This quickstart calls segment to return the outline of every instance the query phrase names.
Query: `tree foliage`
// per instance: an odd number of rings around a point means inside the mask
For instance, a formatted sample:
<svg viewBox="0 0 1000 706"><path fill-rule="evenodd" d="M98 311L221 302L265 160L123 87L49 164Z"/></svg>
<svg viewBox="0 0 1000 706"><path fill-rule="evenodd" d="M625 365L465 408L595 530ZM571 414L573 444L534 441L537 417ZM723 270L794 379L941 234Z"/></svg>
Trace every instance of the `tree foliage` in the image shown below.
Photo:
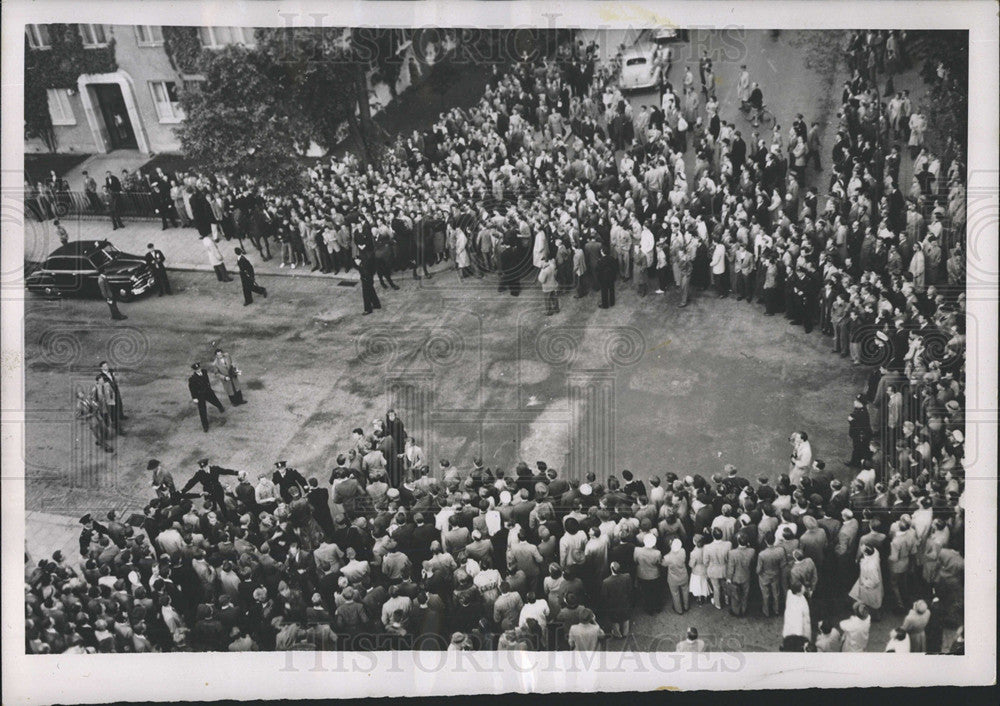
<svg viewBox="0 0 1000 706"><path fill-rule="evenodd" d="M213 53L203 66L205 80L197 91L185 91L180 98L187 120L176 130L186 156L212 170L268 177L273 182L280 182L298 172L297 156L308 147L311 133L310 121L301 112L297 103L294 87L286 84L265 52L233 45Z"/></svg>
<svg viewBox="0 0 1000 706"><path fill-rule="evenodd" d="M187 117L177 132L186 155L212 169L259 175L279 171L290 175L297 161L313 142L328 151L340 141L342 126L347 123L357 138L367 161L377 160L371 137L373 130L366 74L373 64L393 64L379 59L377 45L367 44L372 35L332 28L256 29L254 47L230 46L220 51L202 52L196 64L206 78L198 91L185 92L180 101Z"/></svg>
<svg viewBox="0 0 1000 706"><path fill-rule="evenodd" d="M929 122L928 139L934 152L949 158L966 159L968 131L969 47L969 33L965 30L932 30L918 33L917 39L925 59L919 73L929 89L923 108Z"/></svg>
<svg viewBox="0 0 1000 706"><path fill-rule="evenodd" d="M181 26L163 26L162 31L164 42L164 49L173 68L180 73L193 74L199 72L203 50L197 27Z"/></svg>

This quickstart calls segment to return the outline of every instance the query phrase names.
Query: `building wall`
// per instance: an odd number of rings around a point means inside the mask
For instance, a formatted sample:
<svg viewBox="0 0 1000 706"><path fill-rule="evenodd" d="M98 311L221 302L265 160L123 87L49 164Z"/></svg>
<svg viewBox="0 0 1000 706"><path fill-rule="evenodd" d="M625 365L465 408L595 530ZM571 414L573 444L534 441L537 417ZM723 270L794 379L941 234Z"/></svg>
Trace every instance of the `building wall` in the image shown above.
<svg viewBox="0 0 1000 706"><path fill-rule="evenodd" d="M72 125L56 125L52 127L56 138L56 152L63 152L94 153L96 149L92 133L86 117L82 101L77 91L74 88L68 98L76 124ZM25 152L48 152L49 148L42 139L35 139L25 140Z"/></svg>
<svg viewBox="0 0 1000 706"><path fill-rule="evenodd" d="M135 27L130 25L105 25L105 32L115 40L115 58L120 71L128 75L141 124L132 126L135 132L144 131L151 152L179 151L181 145L173 131L180 121L160 121L150 87L150 81L173 81L180 89L182 79L172 67L162 45L154 46L140 46ZM58 152L75 152L94 153L102 151L94 138L79 91L73 89L68 98L76 121L76 125L54 125L53 129L56 139ZM25 141L25 150L31 152L43 152L49 150L42 140L35 139Z"/></svg>
<svg viewBox="0 0 1000 706"><path fill-rule="evenodd" d="M184 78L172 66L162 44L151 46L140 45L136 27L131 25L105 25L105 33L115 41L115 59L121 72L128 75L140 124L132 124L140 151L144 142L138 138L140 131L145 134L150 153L180 151L180 143L174 131L181 121L173 119L160 120L150 86L151 81L173 81L180 90ZM68 98L76 121L75 125L53 125L58 152L98 153L104 151L96 140L86 114L80 91L73 89ZM373 112L378 112L391 102L393 95L385 83L372 83L369 72L369 86L374 94L372 104ZM410 76L410 61L414 56L414 49L411 44L403 52L403 66L396 84L397 95L411 86L414 77ZM25 151L30 152L48 152L48 147L40 139L25 140ZM104 123L96 103L94 107L95 118L100 125Z"/></svg>
<svg viewBox="0 0 1000 706"><path fill-rule="evenodd" d="M174 133L174 129L180 122L160 122L149 84L150 81L172 81L181 89L181 78L173 68L162 45L148 47L139 45L135 26L119 25L111 27L116 43L116 58L119 68L131 77L136 102L147 137L152 152L176 151L180 149L180 144Z"/></svg>

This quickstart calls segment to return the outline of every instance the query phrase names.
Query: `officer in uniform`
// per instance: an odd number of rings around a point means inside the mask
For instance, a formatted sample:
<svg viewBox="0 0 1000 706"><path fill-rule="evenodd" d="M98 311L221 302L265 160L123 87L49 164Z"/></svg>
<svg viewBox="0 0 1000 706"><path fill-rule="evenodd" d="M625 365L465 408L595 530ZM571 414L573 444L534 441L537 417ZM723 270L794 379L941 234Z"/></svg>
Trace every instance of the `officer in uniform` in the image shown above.
<svg viewBox="0 0 1000 706"><path fill-rule="evenodd" d="M172 293L165 267L165 257L161 250L155 248L153 243L148 243L145 259L151 271L159 293L158 296L171 295Z"/></svg>
<svg viewBox="0 0 1000 706"><path fill-rule="evenodd" d="M854 401L854 408L848 418L849 424L849 435L852 445L852 454L850 459L844 463L850 467L859 467L862 461L868 458L869 452L869 445L872 435L870 417L866 404L866 399L863 394L859 394Z"/></svg>
<svg viewBox="0 0 1000 706"><path fill-rule="evenodd" d="M107 534L107 528L103 525L94 521L90 513L88 513L81 517L79 521L83 526L79 539L80 555L85 558L88 558L91 543L100 536Z"/></svg>
<svg viewBox="0 0 1000 706"><path fill-rule="evenodd" d="M200 483L206 495L212 500L216 507L216 511L224 517L227 513L225 502L225 492L219 478L224 475L236 476L239 472L215 465L209 465L209 458L204 458L198 461L199 467L192 478L182 487L180 494L184 494L197 484Z"/></svg>
<svg viewBox="0 0 1000 706"><path fill-rule="evenodd" d="M222 413L226 412L212 388L207 372L201 368L200 363L192 363L192 373L188 381L189 391L193 402L197 404L200 417L204 432L208 433L207 402L212 404Z"/></svg>
<svg viewBox="0 0 1000 706"><path fill-rule="evenodd" d="M302 476L300 472L293 468L288 468L286 461L278 461L274 463L276 469L273 474L271 480L277 488L282 499L287 503L292 501L290 490L293 486L297 486L304 498L308 487L306 479Z"/></svg>
<svg viewBox="0 0 1000 706"><path fill-rule="evenodd" d="M355 262L359 270L361 283L364 309L363 315L367 315L376 309L381 309L381 304L374 286L374 279L376 272L376 262L366 242L362 241L358 245L359 255Z"/></svg>

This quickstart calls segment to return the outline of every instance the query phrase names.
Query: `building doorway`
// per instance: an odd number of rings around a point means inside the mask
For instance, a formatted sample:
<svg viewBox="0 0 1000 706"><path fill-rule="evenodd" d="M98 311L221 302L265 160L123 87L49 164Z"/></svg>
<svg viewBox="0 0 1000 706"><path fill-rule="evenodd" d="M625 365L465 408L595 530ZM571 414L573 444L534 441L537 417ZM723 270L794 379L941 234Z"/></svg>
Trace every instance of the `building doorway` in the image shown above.
<svg viewBox="0 0 1000 706"><path fill-rule="evenodd" d="M116 83L103 83L90 85L96 97L105 126L109 141L110 150L125 149L137 149L137 141L124 99L121 86Z"/></svg>

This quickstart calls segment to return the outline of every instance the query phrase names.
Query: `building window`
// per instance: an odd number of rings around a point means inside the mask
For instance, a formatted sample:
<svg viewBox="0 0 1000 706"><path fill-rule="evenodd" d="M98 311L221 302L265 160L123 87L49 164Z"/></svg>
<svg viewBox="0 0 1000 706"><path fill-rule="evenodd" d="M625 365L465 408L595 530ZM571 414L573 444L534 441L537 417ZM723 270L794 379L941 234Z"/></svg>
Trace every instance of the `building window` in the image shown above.
<svg viewBox="0 0 1000 706"><path fill-rule="evenodd" d="M201 42L204 48L211 49L218 49L230 44L242 44L250 46L255 44L253 28L248 28L228 26L204 26L199 28Z"/></svg>
<svg viewBox="0 0 1000 706"><path fill-rule="evenodd" d="M51 47L49 32L46 25L34 24L27 24L25 27L26 42L29 47L36 49L50 49Z"/></svg>
<svg viewBox="0 0 1000 706"><path fill-rule="evenodd" d="M183 121L184 115L179 103L179 99L176 84L171 81L151 81L149 85L160 123L170 123Z"/></svg>
<svg viewBox="0 0 1000 706"><path fill-rule="evenodd" d="M148 47L155 47L163 45L163 38L161 26L145 25L140 25L135 27L138 42L139 46Z"/></svg>
<svg viewBox="0 0 1000 706"><path fill-rule="evenodd" d="M76 121L69 98L67 89L47 89L48 104L52 125L75 125Z"/></svg>
<svg viewBox="0 0 1000 706"><path fill-rule="evenodd" d="M84 47L91 48L103 47L108 44L104 26L99 24L78 24Z"/></svg>

